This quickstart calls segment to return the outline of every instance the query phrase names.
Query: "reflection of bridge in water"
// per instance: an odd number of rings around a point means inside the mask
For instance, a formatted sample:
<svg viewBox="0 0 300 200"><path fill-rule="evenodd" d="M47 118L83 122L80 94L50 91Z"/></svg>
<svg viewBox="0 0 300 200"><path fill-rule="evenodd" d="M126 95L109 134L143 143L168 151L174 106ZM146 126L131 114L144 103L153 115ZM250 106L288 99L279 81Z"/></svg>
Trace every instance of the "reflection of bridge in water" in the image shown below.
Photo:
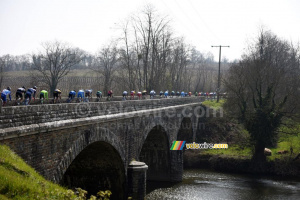
<svg viewBox="0 0 300 200"><path fill-rule="evenodd" d="M124 199L128 196L132 196L138 199L143 199L145 192L145 183L146 171L148 180L169 181L174 182L182 180L183 166L182 151L169 151L174 140L183 140L190 141L195 137L195 133L199 126L199 119L202 108L199 98L192 97L190 98L179 98L155 100L76 104L39 105L18 107L3 107L0 116L0 144L7 144L30 165L48 179L72 187L80 187L87 190L91 193L106 189L112 190L112 199ZM134 160L141 162L130 162Z"/></svg>

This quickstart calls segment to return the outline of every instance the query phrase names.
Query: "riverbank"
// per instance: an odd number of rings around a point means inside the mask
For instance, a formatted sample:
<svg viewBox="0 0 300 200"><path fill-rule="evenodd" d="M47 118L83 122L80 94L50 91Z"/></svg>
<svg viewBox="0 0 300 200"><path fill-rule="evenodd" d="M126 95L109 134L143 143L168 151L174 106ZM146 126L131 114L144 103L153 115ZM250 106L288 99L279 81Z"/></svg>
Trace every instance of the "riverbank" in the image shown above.
<svg viewBox="0 0 300 200"><path fill-rule="evenodd" d="M250 156L242 156L216 155L207 153L207 151L203 150L185 150L184 155L184 168L186 169L190 168L199 169L210 169L221 172L237 173L254 174L261 175L259 174L268 175L272 175L290 177L295 177L300 178L300 158L296 159L292 156L284 156L280 159L273 159L275 160L268 159L263 163L253 163Z"/></svg>

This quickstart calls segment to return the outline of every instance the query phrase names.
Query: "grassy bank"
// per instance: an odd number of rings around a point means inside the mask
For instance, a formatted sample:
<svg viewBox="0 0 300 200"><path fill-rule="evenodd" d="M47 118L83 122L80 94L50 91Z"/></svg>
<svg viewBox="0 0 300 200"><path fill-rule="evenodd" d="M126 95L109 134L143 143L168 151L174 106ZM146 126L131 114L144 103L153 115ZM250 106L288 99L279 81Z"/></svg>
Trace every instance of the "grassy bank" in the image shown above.
<svg viewBox="0 0 300 200"><path fill-rule="evenodd" d="M13 152L6 146L0 144L0 199L3 200L9 199L28 200L49 199L62 200L85 200L87 192L77 187L77 195L72 191L46 180L40 175L32 168L25 163L22 159ZM91 196L89 200L109 199L111 192L107 190L108 191L99 191L98 198Z"/></svg>
<svg viewBox="0 0 300 200"><path fill-rule="evenodd" d="M61 199L65 199L69 191L62 187L46 180L41 176L33 169L29 166L18 156L13 152L6 146L0 145L0 199ZM75 194L73 197L75 198Z"/></svg>

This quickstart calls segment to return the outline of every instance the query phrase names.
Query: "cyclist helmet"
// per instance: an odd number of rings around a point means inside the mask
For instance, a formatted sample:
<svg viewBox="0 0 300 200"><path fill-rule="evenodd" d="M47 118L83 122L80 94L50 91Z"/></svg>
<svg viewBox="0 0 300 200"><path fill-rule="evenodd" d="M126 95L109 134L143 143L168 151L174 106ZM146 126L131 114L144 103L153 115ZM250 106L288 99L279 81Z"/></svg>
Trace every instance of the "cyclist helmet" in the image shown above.
<svg viewBox="0 0 300 200"><path fill-rule="evenodd" d="M23 89L26 89L25 86L22 86Z"/></svg>
<svg viewBox="0 0 300 200"><path fill-rule="evenodd" d="M7 87L7 90L11 91L11 88L9 87Z"/></svg>
<svg viewBox="0 0 300 200"><path fill-rule="evenodd" d="M34 85L33 89L37 89L36 85L35 87Z"/></svg>

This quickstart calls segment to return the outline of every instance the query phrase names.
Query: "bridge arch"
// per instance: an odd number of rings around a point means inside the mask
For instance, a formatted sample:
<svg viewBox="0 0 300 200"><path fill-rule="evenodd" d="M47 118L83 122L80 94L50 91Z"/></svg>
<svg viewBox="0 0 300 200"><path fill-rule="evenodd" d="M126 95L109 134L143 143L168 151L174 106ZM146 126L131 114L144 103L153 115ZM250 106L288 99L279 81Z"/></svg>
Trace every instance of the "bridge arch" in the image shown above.
<svg viewBox="0 0 300 200"><path fill-rule="evenodd" d="M160 125L156 125L149 131L143 144L139 154L139 160L146 163L148 165L147 176L147 180L164 181L169 181L171 172L170 171L170 152L169 137L165 129Z"/></svg>
<svg viewBox="0 0 300 200"><path fill-rule="evenodd" d="M177 136L177 141L186 141L188 143L193 142L193 133L194 135L192 119L189 117L183 117L181 121L180 128L178 129Z"/></svg>
<svg viewBox="0 0 300 200"><path fill-rule="evenodd" d="M112 195L111 199L123 199L125 195L126 185L125 153L123 146L116 135L107 129L101 128L95 128L93 129L84 131L81 136L73 144L63 157L57 169L56 178L57 182L70 188L79 187L86 190L91 194L95 195L100 190L104 190L108 189L112 191Z"/></svg>

